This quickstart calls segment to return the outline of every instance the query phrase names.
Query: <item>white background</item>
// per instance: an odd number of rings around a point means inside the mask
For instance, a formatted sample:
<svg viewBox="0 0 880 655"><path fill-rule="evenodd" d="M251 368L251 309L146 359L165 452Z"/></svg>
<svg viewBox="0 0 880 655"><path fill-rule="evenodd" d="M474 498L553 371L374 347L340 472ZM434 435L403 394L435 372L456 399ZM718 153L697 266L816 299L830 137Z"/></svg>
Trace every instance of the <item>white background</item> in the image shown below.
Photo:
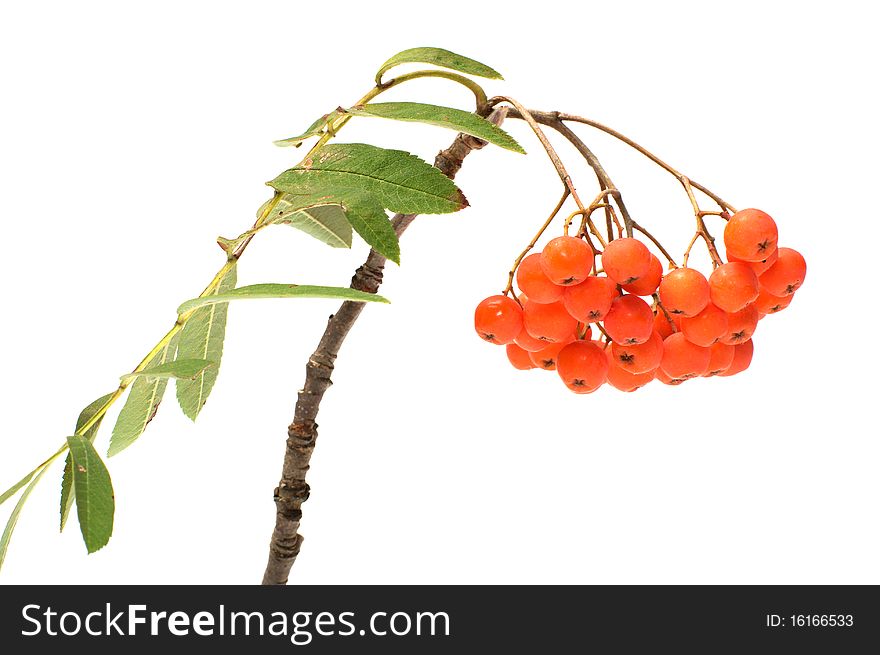
<svg viewBox="0 0 880 655"><path fill-rule="evenodd" d="M302 151L275 149L270 141L296 133L320 114L363 95L376 68L394 52L421 44L445 47L498 67L507 80L486 82L488 92L514 95L530 107L576 112L615 125L739 207L760 206L778 219L782 241L807 255L809 278L790 308L759 326L754 363L745 375L623 394L609 388L583 398L567 392L553 374L512 371L501 349L482 343L472 331L473 306L502 287L510 263L557 200L561 187L538 144L521 122L506 125L531 153L526 157L490 148L469 157L458 179L473 207L456 215L421 217L402 241L403 265L389 270L383 292L394 304L368 307L346 343L322 411L302 529L306 540L291 581L302 583L880 583L876 411L877 154L876 43L867 3L757 2L561 3L540 11L503 3L451 2L416 15L416 3L384 2L320 5L289 2L7 3L0 16L0 159L3 291L0 486L5 488L62 444L82 407L114 386L173 322L176 304L200 291L224 260L213 238L239 234L269 193L262 183L296 162ZM117 498L116 530L108 548L87 557L74 520L60 537L57 528L60 465L44 479L23 513L0 583L252 583L260 581L274 517L272 497L303 366L336 303L298 300L245 303L232 307L222 375L197 425L177 410L172 390L142 440L109 463ZM577 128L601 156L637 218L682 251L693 229L689 204L675 180L606 136ZM260 234L240 263L240 284L270 281L345 285L367 249L334 250L281 226ZM356 118L339 138L406 149L429 159L454 136L437 128ZM468 92L437 80L406 85L385 97L469 107ZM593 196L594 181L570 149L559 144L585 199ZM104 450L118 405L98 436Z"/></svg>

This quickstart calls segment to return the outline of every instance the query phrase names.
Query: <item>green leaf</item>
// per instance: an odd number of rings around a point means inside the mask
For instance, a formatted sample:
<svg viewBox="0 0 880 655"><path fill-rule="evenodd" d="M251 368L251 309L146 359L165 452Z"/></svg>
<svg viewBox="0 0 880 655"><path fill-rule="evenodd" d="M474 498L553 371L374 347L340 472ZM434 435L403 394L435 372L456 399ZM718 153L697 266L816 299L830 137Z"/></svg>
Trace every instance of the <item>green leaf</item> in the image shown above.
<svg viewBox="0 0 880 655"><path fill-rule="evenodd" d="M482 63L444 49L429 47L421 47L405 50L395 55L385 62L379 70L375 78L377 83L381 83L381 79L384 73L397 65L407 63L426 63L468 74L493 79L503 79L500 73Z"/></svg>
<svg viewBox="0 0 880 655"><path fill-rule="evenodd" d="M149 378L193 380L207 369L216 365L215 362L202 359L176 359L173 361L169 362L145 369L136 373L131 373L121 376L122 380L145 377Z"/></svg>
<svg viewBox="0 0 880 655"><path fill-rule="evenodd" d="M167 383L167 378L153 378L139 377L132 383L128 398L120 413L114 426L108 451L108 456L113 456L123 451L137 440L155 415L164 394ZM158 366L174 359L176 350L177 338L173 340L148 363L147 368Z"/></svg>
<svg viewBox="0 0 880 655"><path fill-rule="evenodd" d="M382 205L366 194L352 194L347 197L339 197L345 206L347 219L351 225L370 247L394 263L400 264L400 249L398 237Z"/></svg>
<svg viewBox="0 0 880 655"><path fill-rule="evenodd" d="M352 288L270 283L265 283L242 287L220 294L191 299L180 305L177 313L183 313L194 309L219 303L223 303L235 300L285 298L317 298L338 299L359 302L371 302L388 303L389 301L381 296L351 289Z"/></svg>
<svg viewBox="0 0 880 655"><path fill-rule="evenodd" d="M279 140L273 142L276 146L283 147L298 147L307 139L322 134L326 125L334 120L342 114L339 110L335 110L318 119L304 132L300 135Z"/></svg>
<svg viewBox="0 0 880 655"><path fill-rule="evenodd" d="M354 116L371 116L401 121L425 123L450 129L468 134L512 151L525 154L525 150L506 132L499 127L478 115L458 109L414 102L393 102L389 103L374 103L353 107L346 112Z"/></svg>
<svg viewBox="0 0 880 655"><path fill-rule="evenodd" d="M30 481L44 465L42 464L36 469L30 472L18 482L4 492L0 498L0 504L4 503L7 500L15 495L19 490L30 482Z"/></svg>
<svg viewBox="0 0 880 655"><path fill-rule="evenodd" d="M295 205L294 197L287 194L282 194L281 198L267 221L267 223L289 225L298 229L332 247L339 248L350 248L352 243L352 227L342 206L335 204L320 205L302 209L292 209Z"/></svg>
<svg viewBox="0 0 880 655"><path fill-rule="evenodd" d="M2 568L11 538L16 526L23 507L32 491L45 473L50 467L51 460L35 472L30 475L36 475L25 489L14 508L10 516L0 539L0 570Z"/></svg>
<svg viewBox="0 0 880 655"><path fill-rule="evenodd" d="M218 376L223 350L227 320L228 304L216 304L196 310L187 321L179 337L177 358L192 357L212 361L217 365L200 372L194 380L177 380L176 385L176 393L179 405L186 416L195 421L212 390ZM224 293L234 289L237 278L237 268L233 266L220 282L216 293Z"/></svg>
<svg viewBox="0 0 880 655"><path fill-rule="evenodd" d="M268 184L280 191L313 199L323 196L342 195L352 192L371 194L385 208L395 212L417 214L448 213L467 207L467 200L454 183L437 169L412 154L403 151L385 149L365 144L329 144L297 166L282 173Z"/></svg>
<svg viewBox="0 0 880 655"><path fill-rule="evenodd" d="M61 501L61 511L60 530L63 531L73 504L72 483L73 476L71 455L69 453L66 459L62 480ZM103 407L114 393L110 393L94 401L81 411L76 424L75 433L79 434L82 427ZM93 444L104 416L103 415L82 435Z"/></svg>
<svg viewBox="0 0 880 655"><path fill-rule="evenodd" d="M39 465L18 482L4 492L0 497L0 504L14 496L16 492L26 485L35 475L67 450L66 444L49 458Z"/></svg>
<svg viewBox="0 0 880 655"><path fill-rule="evenodd" d="M317 233L307 230L299 223L290 223L332 246L331 236L327 232L332 230L337 237L345 239L344 244L346 248L351 246L353 227L370 246L388 259L399 264L400 251L398 239L381 203L367 193L348 190L332 190L327 194L310 196L282 193L275 208L266 220L271 223L285 223L287 218L301 212L307 212L322 222L321 232ZM324 215L314 216L314 210L332 209L339 213L328 218ZM261 207L257 215L261 216L263 210L270 200ZM331 201L335 204L314 205L313 203L326 203ZM296 209L304 205L308 209Z"/></svg>
<svg viewBox="0 0 880 655"><path fill-rule="evenodd" d="M73 484L79 522L83 538L89 553L95 552L107 544L112 533L114 520L115 504L111 479L106 467L92 444L87 438L76 435L67 438L72 458Z"/></svg>

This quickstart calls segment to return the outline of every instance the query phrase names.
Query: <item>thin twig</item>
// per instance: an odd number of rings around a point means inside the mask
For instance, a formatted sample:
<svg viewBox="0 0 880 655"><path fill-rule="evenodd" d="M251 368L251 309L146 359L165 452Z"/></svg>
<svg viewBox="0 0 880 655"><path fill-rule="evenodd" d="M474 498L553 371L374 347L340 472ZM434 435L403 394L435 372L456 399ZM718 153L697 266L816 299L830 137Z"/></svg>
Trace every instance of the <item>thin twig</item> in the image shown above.
<svg viewBox="0 0 880 655"><path fill-rule="evenodd" d="M533 248L557 215L570 194L569 188L566 185L560 199L549 216L542 225L532 240L516 258L509 272L507 284L503 292L504 295L511 294L518 303L519 301L513 293L513 282L516 271L528 252Z"/></svg>
<svg viewBox="0 0 880 655"><path fill-rule="evenodd" d="M542 145L555 168L563 184L567 188L579 210L584 211L585 207L578 194L572 179L555 149L539 125L540 121L531 115L531 112L515 99L505 96L496 96L488 100L489 106L495 106L502 102L508 102L511 106L508 115L525 121L530 127ZM584 234L583 236L595 252L599 251L592 242L588 234ZM604 248L604 241L598 233L594 232Z"/></svg>
<svg viewBox="0 0 880 655"><path fill-rule="evenodd" d="M680 172L636 142L619 132L607 126L587 118L561 112L555 112L559 120L582 123L602 131L632 147L662 168L680 180L683 176ZM716 194L704 186L691 180L691 185L713 200L724 210L728 210L735 213L736 209Z"/></svg>
<svg viewBox="0 0 880 655"><path fill-rule="evenodd" d="M698 203L693 193L692 184L687 177L681 176L680 181L687 194L693 209L697 225L695 236L691 241L684 255L683 260L685 267L687 264L691 250L698 237L702 237L705 242L713 263L713 268L720 266L723 262L714 244L715 240L708 230L703 217L706 213L701 211Z"/></svg>

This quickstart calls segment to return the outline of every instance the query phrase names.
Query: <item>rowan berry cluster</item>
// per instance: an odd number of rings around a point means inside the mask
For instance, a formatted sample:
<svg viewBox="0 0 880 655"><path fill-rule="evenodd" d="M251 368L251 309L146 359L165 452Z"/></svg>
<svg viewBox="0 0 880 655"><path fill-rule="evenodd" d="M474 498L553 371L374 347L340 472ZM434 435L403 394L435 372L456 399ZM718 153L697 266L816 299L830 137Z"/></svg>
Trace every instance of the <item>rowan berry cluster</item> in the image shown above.
<svg viewBox="0 0 880 655"><path fill-rule="evenodd" d="M524 257L515 272L519 296L495 295L484 299L475 310L475 328L480 337L493 344L505 345L509 362L517 369L555 370L566 386L575 393L591 393L606 383L622 391L633 391L655 380L674 386L695 377L732 376L749 368L753 352L752 337L761 318L787 308L806 275L806 261L796 250L777 246L777 226L769 215L757 209L744 209L728 217L723 236L728 262L718 263L708 278L692 267L675 267L664 275L662 262L639 239L628 237L611 240L600 254L601 268L597 268L597 254L585 239L563 235L548 242L542 251Z"/></svg>

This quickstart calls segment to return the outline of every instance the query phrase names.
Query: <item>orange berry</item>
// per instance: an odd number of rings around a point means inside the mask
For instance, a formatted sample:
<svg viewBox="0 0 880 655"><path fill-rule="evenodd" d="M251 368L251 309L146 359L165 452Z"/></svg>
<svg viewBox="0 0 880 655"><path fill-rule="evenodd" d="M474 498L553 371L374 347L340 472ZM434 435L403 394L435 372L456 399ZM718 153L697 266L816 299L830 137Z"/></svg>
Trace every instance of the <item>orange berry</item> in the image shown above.
<svg viewBox="0 0 880 655"><path fill-rule="evenodd" d="M511 343L523 328L523 311L514 299L501 295L493 295L480 302L475 311L474 325L479 336L488 342L500 345Z"/></svg>
<svg viewBox="0 0 880 655"><path fill-rule="evenodd" d="M651 267L651 260L652 254L644 244L635 238L621 238L612 241L606 246L601 259L603 268L607 276L617 283L623 285L633 284L648 273Z"/></svg>
<svg viewBox="0 0 880 655"><path fill-rule="evenodd" d="M667 374L661 368L657 368L654 373L656 379L664 384L672 386L676 386L686 381L686 378L673 378Z"/></svg>
<svg viewBox="0 0 880 655"><path fill-rule="evenodd" d="M726 344L733 345L747 341L751 338L757 326L759 319L759 313L754 304L750 304L738 312L727 314L727 319L728 325L725 335L721 337L720 341Z"/></svg>
<svg viewBox="0 0 880 655"><path fill-rule="evenodd" d="M707 372L703 376L708 377L720 375L728 369L732 363L735 355L735 350L736 346L717 342L710 347L710 359Z"/></svg>
<svg viewBox="0 0 880 655"><path fill-rule="evenodd" d="M752 361L754 347L752 339L742 343L736 344L732 364L724 371L718 375L725 377L734 375L747 369Z"/></svg>
<svg viewBox="0 0 880 655"><path fill-rule="evenodd" d="M660 365L663 353L663 338L655 330L646 342L640 344L624 345L613 343L610 348L613 360L617 366L633 374L639 374L652 371Z"/></svg>
<svg viewBox="0 0 880 655"><path fill-rule="evenodd" d="M730 262L720 266L713 271L709 278L710 298L712 303L721 309L730 313L738 311L756 299L759 292L758 279L754 272L747 264L740 262Z"/></svg>
<svg viewBox="0 0 880 655"><path fill-rule="evenodd" d="M763 260L756 262L747 262L728 253L727 257L729 262L740 262L745 263L759 276L777 261L778 257L778 249L776 249Z"/></svg>
<svg viewBox="0 0 880 655"><path fill-rule="evenodd" d="M724 242L728 256L732 255L744 261L759 262L767 258L777 247L778 231L774 220L766 213L757 209L743 209L732 215L725 226L724 235Z"/></svg>
<svg viewBox="0 0 880 655"><path fill-rule="evenodd" d="M529 300L524 306L522 314L524 327L528 334L534 338L547 342L555 343L565 341L575 332L577 323L576 319L570 316L562 302L557 302L546 304L541 304Z"/></svg>
<svg viewBox="0 0 880 655"><path fill-rule="evenodd" d="M778 249L778 260L760 276L760 285L770 293L777 296L784 296L792 294L802 285L806 272L806 262L802 255L794 249L782 247Z"/></svg>
<svg viewBox="0 0 880 655"><path fill-rule="evenodd" d="M660 334L661 337L665 339L669 335L681 330L681 316L671 315L667 317L662 308L656 306L653 325L653 329Z"/></svg>
<svg viewBox="0 0 880 655"><path fill-rule="evenodd" d="M647 273L643 275L640 279L630 284L621 285L627 293L640 296L651 296L657 289L663 276L663 268L659 259L651 253L651 263Z"/></svg>
<svg viewBox="0 0 880 655"><path fill-rule="evenodd" d="M617 365L609 347L605 352L609 360L609 367L607 373L607 383L621 391L627 392L631 392L646 385L654 379L656 371L652 370L644 373L635 374Z"/></svg>
<svg viewBox="0 0 880 655"><path fill-rule="evenodd" d="M564 288L553 283L544 272L541 262L540 253L533 253L523 259L516 271L516 280L518 288L536 303L550 303L561 299Z"/></svg>
<svg viewBox="0 0 880 655"><path fill-rule="evenodd" d="M593 250L587 242L579 238L568 236L562 236L553 239L547 243L540 255L540 264L545 274L553 284L565 286L576 284L584 280L590 273L593 267L594 259Z"/></svg>
<svg viewBox="0 0 880 655"><path fill-rule="evenodd" d="M625 295L615 298L609 311L603 321L604 328L613 341L620 344L629 345L643 343L650 337L653 331L654 317L650 307L646 302L637 296L631 295Z"/></svg>
<svg viewBox="0 0 880 655"><path fill-rule="evenodd" d="M524 350L531 352L536 352L547 347L548 342L537 339L533 337L523 328L514 340L514 343Z"/></svg>
<svg viewBox="0 0 880 655"><path fill-rule="evenodd" d="M569 314L579 321L585 323L601 321L609 311L614 298L618 295L615 283L605 276L589 276L579 284L563 288L562 302Z"/></svg>
<svg viewBox="0 0 880 655"><path fill-rule="evenodd" d="M687 339L694 344L705 347L709 347L727 333L728 322L727 313L710 302L700 313L692 317L682 317L681 322L681 330Z"/></svg>
<svg viewBox="0 0 880 655"><path fill-rule="evenodd" d="M663 356L659 367L672 379L687 379L703 375L708 369L711 354L709 348L696 345L687 340L682 332L678 332L664 339L663 346Z"/></svg>
<svg viewBox="0 0 880 655"><path fill-rule="evenodd" d="M775 313L784 309L790 304L795 294L791 294L780 297L770 294L767 290L761 287L759 295L754 304L760 314L766 315Z"/></svg>
<svg viewBox="0 0 880 655"><path fill-rule="evenodd" d="M665 308L672 314L686 316L694 316L703 310L709 302L709 284L704 275L695 269L689 268L678 268L668 273L661 281L659 287L659 297Z"/></svg>
<svg viewBox="0 0 880 655"><path fill-rule="evenodd" d="M557 363L557 357L559 353L569 342L552 343L540 351L529 353L529 357L536 368L540 368L546 370L555 370Z"/></svg>
<svg viewBox="0 0 880 655"><path fill-rule="evenodd" d="M579 340L566 345L558 354L556 368L557 372L567 387L575 393L592 393L605 382L609 365L604 351L595 342Z"/></svg>
<svg viewBox="0 0 880 655"><path fill-rule="evenodd" d="M511 364L518 370L528 370L536 367L530 357L530 353L514 343L506 344L506 354Z"/></svg>

